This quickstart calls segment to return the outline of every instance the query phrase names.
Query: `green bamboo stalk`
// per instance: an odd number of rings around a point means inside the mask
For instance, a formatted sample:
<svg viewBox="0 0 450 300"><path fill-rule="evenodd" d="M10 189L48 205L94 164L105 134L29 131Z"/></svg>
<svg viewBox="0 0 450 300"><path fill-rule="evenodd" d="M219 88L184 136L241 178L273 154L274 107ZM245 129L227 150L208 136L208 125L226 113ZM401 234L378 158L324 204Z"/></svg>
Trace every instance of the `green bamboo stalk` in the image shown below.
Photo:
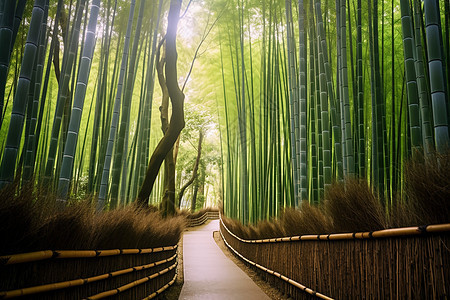
<svg viewBox="0 0 450 300"><path fill-rule="evenodd" d="M97 22L100 6L100 0L93 0L90 6L90 15L85 38L85 43L83 48L77 81L77 85L75 91L73 108L71 114L69 126L69 130L67 134L67 140L65 146L64 153L58 187L58 200L65 203L67 200L72 173L73 165L81 119L89 76L95 45Z"/></svg>
<svg viewBox="0 0 450 300"><path fill-rule="evenodd" d="M11 56L13 51L15 42L17 37L19 27L22 22L22 20L27 0L18 0L17 3L15 11L14 19L13 32L11 43L10 52L10 56Z"/></svg>
<svg viewBox="0 0 450 300"><path fill-rule="evenodd" d="M357 99L353 100L358 102L358 157L359 177L365 177L366 170L365 165L366 165L365 156L365 137L364 114L364 94L363 71L362 41L362 25L361 0L357 0L357 48L356 52L357 60Z"/></svg>
<svg viewBox="0 0 450 300"><path fill-rule="evenodd" d="M147 71L147 77L149 82L146 86L148 87L144 107L144 122L142 123L143 133L143 138L140 151L137 153L141 155L139 167L140 168L139 175L139 179L136 186L140 187L144 179L146 165L148 160L149 151L148 146L150 141L151 123L152 111L153 95L155 80L155 67L154 69L156 51L157 41L158 29L160 22L163 2L164 1L160 0L156 17L156 22L154 25L154 29L152 41L151 52L151 56L148 62L149 64ZM133 198L136 197L134 193Z"/></svg>
<svg viewBox="0 0 450 300"><path fill-rule="evenodd" d="M48 154L47 163L46 165L43 186L47 188L51 184L51 180L56 159L61 126L64 109L69 97L69 87L70 79L77 51L82 17L85 5L85 0L81 0L79 3L76 14L69 45L68 50L64 53L61 76L59 83L58 93L52 128L51 137Z"/></svg>
<svg viewBox="0 0 450 300"><path fill-rule="evenodd" d="M13 181L16 166L16 162L21 140L28 93L30 88L31 76L32 71L37 51L38 42L42 21L44 17L44 12L45 0L36 0L34 4L31 20L26 42L18 84L17 93L15 94L8 133L0 171L0 188Z"/></svg>
<svg viewBox="0 0 450 300"><path fill-rule="evenodd" d="M315 48L317 44L316 39L314 21L314 15L312 12L312 5L310 5L309 33L310 37L309 50L310 82L310 91L309 95L310 114L309 113L310 119L310 142L311 164L310 179L310 189L309 198L311 203L318 203L319 200L317 196L318 194L318 173L317 168L318 164L317 159L316 128L317 121L315 115L316 117L316 112L315 105L316 101L315 70L315 55L316 51Z"/></svg>
<svg viewBox="0 0 450 300"><path fill-rule="evenodd" d="M34 89L31 110L26 114L30 115L30 125L26 134L28 138L27 144L23 147L26 148L23 173L22 177L24 181L29 181L33 175L34 169L35 154L36 148L35 149L36 139L36 126L39 107L39 101L41 94L42 77L48 38L46 34L48 13L48 0L44 8L44 18L41 27L38 51L36 58L37 63L36 68L36 76L34 86L30 87L30 91Z"/></svg>
<svg viewBox="0 0 450 300"><path fill-rule="evenodd" d="M0 127L3 121L3 113L4 107L5 89L6 85L10 59L10 49L13 48L13 42L12 35L13 37L14 16L16 1L14 0L3 0L0 4L0 9L2 13L2 17L0 19L0 43L3 47L0 47Z"/></svg>
<svg viewBox="0 0 450 300"><path fill-rule="evenodd" d="M299 151L300 155L299 161L300 165L300 199L303 200L307 199L308 195L307 158L307 134L308 130L307 125L307 65L307 53L305 27L305 13L303 0L299 0L298 5L298 17L299 39L299 110L300 126L299 131L300 135L299 137L300 147ZM295 206L299 206L298 202Z"/></svg>
<svg viewBox="0 0 450 300"><path fill-rule="evenodd" d="M415 14L414 12L415 38L415 58L416 76L419 98L422 133L424 151L426 155L433 151L434 147L431 119L431 114L429 102L429 93L425 75L426 71L423 61L423 53L421 27L423 21L420 12L421 8L418 0L414 0L414 6Z"/></svg>
<svg viewBox="0 0 450 300"><path fill-rule="evenodd" d="M110 127L104 166L100 182L101 180L100 188L97 205L97 210L101 210L104 208L107 195L110 168L111 166L111 161L115 138L117 130L120 112L121 99L124 80L128 58L128 52L130 40L135 7L135 0L132 0L130 4L130 9L125 38L121 65L117 87L116 95L114 103L114 108L113 115Z"/></svg>
<svg viewBox="0 0 450 300"><path fill-rule="evenodd" d="M112 170L111 195L111 204L114 208L118 201L120 180L123 162L124 155L124 151L128 151L125 147L125 139L128 134L128 126L130 115L132 92L133 91L136 68L136 59L140 38L139 40L142 26L143 15L145 4L145 0L142 0L139 9L138 21L137 24L130 57L127 77L127 81L125 87L124 99L122 105L122 112L119 131L118 135L117 146L115 153Z"/></svg>
<svg viewBox="0 0 450 300"><path fill-rule="evenodd" d="M85 154L86 146L86 142L88 135L89 124L91 120L90 115L91 117L92 108L94 103L94 99L95 91L98 85L97 82L96 84L93 91L92 98L90 104L89 109L86 126L84 134L83 141L81 148L81 153L79 150L78 168L77 166L76 173L74 170L74 175L76 175L75 183L74 184L72 190L73 194L77 195L79 183L80 178L83 172ZM88 175L91 176L91 174Z"/></svg>
<svg viewBox="0 0 450 300"><path fill-rule="evenodd" d="M290 0L286 0L285 5L286 9L287 45L289 72L289 87L288 85L290 104L290 127L291 161L294 186L294 192L295 206L298 207L298 205L301 201L299 191L301 187L299 170L300 162L298 162L300 150L298 146L300 146L299 125L299 101L297 91L297 84L298 82L296 76L296 63L294 55L294 50L293 26L291 25L292 19L292 5Z"/></svg>
<svg viewBox="0 0 450 300"><path fill-rule="evenodd" d="M109 126L102 126L101 121L103 115L104 118L107 107L106 106L106 99L107 95L106 88L109 70L109 65L110 33L111 35L110 28L111 0L107 1L105 14L106 22L103 29L106 33L103 37L103 41L101 45L100 56L100 60L98 82L99 80L98 87L95 107L93 127L91 147L89 162L89 167L88 192L91 193L95 190L95 182L100 180L100 174L96 174L97 166L102 159L100 157L101 151L99 151L102 147L103 136L106 135L106 131L103 135L104 130L100 131L100 126L102 129L109 128Z"/></svg>
<svg viewBox="0 0 450 300"><path fill-rule="evenodd" d="M322 198L324 190L323 160L323 146L322 133L321 108L320 97L321 95L319 79L319 54L320 42L318 36L316 39L314 60L315 80L315 108L316 130L317 152L318 156L317 163L317 176L318 182L317 195L316 197L318 202ZM315 24L315 32L317 36L318 34L317 21L316 19ZM314 5L310 5L312 13L313 6Z"/></svg>
<svg viewBox="0 0 450 300"><path fill-rule="evenodd" d="M346 4L345 0L340 0L340 47L341 51L340 72L342 83L341 96L341 100L343 104L343 109L342 113L344 121L344 125L345 155L346 167L347 173L344 175L351 176L355 176L355 167L353 137L351 121L350 106L348 86L347 55L347 49L346 45L347 41L346 34Z"/></svg>
<svg viewBox="0 0 450 300"><path fill-rule="evenodd" d="M331 160L331 146L330 144L331 136L329 128L328 99L327 87L325 69L325 60L327 56L326 49L323 44L325 40L323 22L321 11L321 5L320 1L315 1L316 25L318 29L320 40L318 63L319 69L320 104L322 145L323 147L323 179L325 188L330 187L332 179Z"/></svg>
<svg viewBox="0 0 450 300"><path fill-rule="evenodd" d="M449 140L448 119L447 105L448 101L446 93L444 77L445 78L444 64L442 49L441 28L440 24L439 3L437 0L424 0L424 6L427 48L431 95L434 131L436 151L443 154L448 148L450 144Z"/></svg>
<svg viewBox="0 0 450 300"><path fill-rule="evenodd" d="M419 117L419 98L416 77L414 54L414 40L412 22L409 4L409 0L401 0L400 2L402 23L404 58L407 91L409 106L408 104L409 112L409 123L411 135L411 140L413 151L413 155L417 154L417 152L421 151L422 145L421 127Z"/></svg>
<svg viewBox="0 0 450 300"><path fill-rule="evenodd" d="M44 80L43 88L42 93L42 97L40 103L39 115L36 127L35 136L36 136L35 149L34 151L37 151L41 133L41 128L44 116L45 103L46 103L48 87L50 79L50 75L53 55L56 44L57 38L57 30L59 22L59 15L60 15L63 3L63 0L58 0L57 10L56 14L53 28L52 41L50 46L46 69L46 74ZM45 167L41 169L45 169Z"/></svg>
<svg viewBox="0 0 450 300"><path fill-rule="evenodd" d="M240 171L242 185L240 189L240 196L241 204L240 208L241 216L241 220L244 225L248 224L249 211L248 206L249 202L248 195L248 177L247 154L247 127L246 118L247 118L246 109L245 77L246 68L245 70L244 41L244 5L242 0L239 11L240 24L239 28L240 32L240 44L241 72L242 79L241 84L241 92L238 104L238 114L240 134L241 162Z"/></svg>

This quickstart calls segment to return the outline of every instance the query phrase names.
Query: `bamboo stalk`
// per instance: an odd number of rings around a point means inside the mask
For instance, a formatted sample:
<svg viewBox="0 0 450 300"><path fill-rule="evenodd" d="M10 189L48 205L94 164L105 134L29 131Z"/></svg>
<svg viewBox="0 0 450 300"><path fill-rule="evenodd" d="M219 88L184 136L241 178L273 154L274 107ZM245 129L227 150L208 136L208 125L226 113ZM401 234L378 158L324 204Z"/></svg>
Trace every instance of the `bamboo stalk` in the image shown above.
<svg viewBox="0 0 450 300"><path fill-rule="evenodd" d="M139 249L125 249L103 250L62 250L58 251L50 250L41 251L26 253L9 255L5 256L0 256L0 265L9 265L21 263L32 262L48 259L55 258L65 259L68 258L77 258L100 257L121 255L138 254L145 254L161 252L173 250L177 249L177 245L172 246L155 248Z"/></svg>
<svg viewBox="0 0 450 300"><path fill-rule="evenodd" d="M16 297L32 295L45 292L69 288L71 287L85 285L94 282L99 281L133 272L152 268L159 265L169 262L173 260L178 256L175 253L172 257L159 261L148 264L116 271L95 276L87 278L83 278L61 282L48 284L20 289L0 292L0 298L5 299L14 298Z"/></svg>

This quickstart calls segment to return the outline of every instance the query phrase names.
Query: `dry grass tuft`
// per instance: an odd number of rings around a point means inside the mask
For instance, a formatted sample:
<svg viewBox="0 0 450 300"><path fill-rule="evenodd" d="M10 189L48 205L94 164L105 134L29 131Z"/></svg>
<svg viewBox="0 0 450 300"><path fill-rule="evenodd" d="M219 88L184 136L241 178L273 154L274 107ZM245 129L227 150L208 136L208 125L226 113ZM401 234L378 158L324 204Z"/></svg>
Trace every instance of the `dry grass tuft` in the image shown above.
<svg viewBox="0 0 450 300"><path fill-rule="evenodd" d="M275 237L285 236L286 235L285 230L280 222L276 221L275 222L265 221L259 221L256 226L251 226L252 230L251 234L253 234L252 238L255 239L265 239Z"/></svg>
<svg viewBox="0 0 450 300"><path fill-rule="evenodd" d="M25 191L15 198L15 187L10 185L0 191L0 236L2 241L0 243L0 253L4 253L9 248L13 253L23 248L28 249L30 244L27 240L27 235L18 235L17 232L29 233L34 230L34 213L33 213L35 205L24 196L29 191Z"/></svg>
<svg viewBox="0 0 450 300"><path fill-rule="evenodd" d="M407 164L405 170L405 192L407 197L407 201L405 205L417 215L421 224L429 224L446 223L450 222L450 151L444 154L434 154L430 155L425 158L418 156Z"/></svg>
<svg viewBox="0 0 450 300"><path fill-rule="evenodd" d="M148 248L173 245L177 243L185 226L185 218L179 216L171 218L162 218L159 212L153 209L142 208L132 205L108 212L96 213L94 207L86 201L72 203L63 209L58 209L55 205L54 197L47 197L48 200L26 188L22 189L19 195L15 195L15 189L9 188L0 191L0 237L2 241L0 245L0 255L52 249L101 249L134 248Z"/></svg>
<svg viewBox="0 0 450 300"><path fill-rule="evenodd" d="M252 237L250 226L245 226L240 223L240 221L229 218L222 216L222 219L225 224L229 230L239 237L243 239L251 239L251 235Z"/></svg>
<svg viewBox="0 0 450 300"><path fill-rule="evenodd" d="M335 183L326 191L324 201L326 214L332 219L332 230L335 232L350 232L373 231L387 228L387 224L382 205L370 189L366 181L353 179L347 179L344 184Z"/></svg>
<svg viewBox="0 0 450 300"><path fill-rule="evenodd" d="M307 201L303 201L301 206L301 210L297 210L292 208L285 209L282 215L281 220L282 225L285 231L288 236L292 236L308 234L320 234L329 233L331 229L331 221L329 217L323 213L323 207L311 206Z"/></svg>

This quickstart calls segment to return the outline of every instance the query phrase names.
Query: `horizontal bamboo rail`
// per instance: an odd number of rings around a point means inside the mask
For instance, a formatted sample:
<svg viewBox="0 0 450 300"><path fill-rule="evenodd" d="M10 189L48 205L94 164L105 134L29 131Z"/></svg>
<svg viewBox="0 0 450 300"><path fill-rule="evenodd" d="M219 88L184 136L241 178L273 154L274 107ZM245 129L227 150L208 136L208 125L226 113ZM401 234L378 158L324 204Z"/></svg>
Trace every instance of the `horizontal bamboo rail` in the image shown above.
<svg viewBox="0 0 450 300"><path fill-rule="evenodd" d="M124 249L102 250L49 250L18 254L8 255L4 256L0 256L0 265L8 265L31 262L48 259L59 258L57 259L78 258L100 257L120 255L143 254L147 254L173 250L177 248L177 245L173 245L175 246L153 248L141 249Z"/></svg>
<svg viewBox="0 0 450 300"><path fill-rule="evenodd" d="M177 253L171 257L167 259L155 262L150 264L129 268L108 273L92 277L87 278L83 278L67 281L49 284L8 291L0 292L0 299L8 299L23 296L27 296L45 292L68 288L76 286L85 285L94 282L104 280L121 275L142 270L147 269L169 262L173 260L177 257Z"/></svg>
<svg viewBox="0 0 450 300"><path fill-rule="evenodd" d="M159 289L158 290L147 297L145 298L142 299L144 300L148 300L152 299L157 296L161 294L174 283L177 277L177 273L176 272L172 280L168 283Z"/></svg>
<svg viewBox="0 0 450 300"><path fill-rule="evenodd" d="M94 299L100 299L105 294L122 292L138 286L143 286L129 292L133 295L139 295L139 298L156 296L171 285L172 273L177 264L177 245L164 247L137 249L89 250L65 250L57 251L51 250L0 256L0 299L7 299L26 296L35 299L59 299L63 297L82 298L95 292ZM100 293L106 286L121 285L116 289ZM150 280L160 277L155 281ZM151 292L151 296L145 296ZM131 284L126 282L131 280ZM141 284L152 281L144 285Z"/></svg>
<svg viewBox="0 0 450 300"><path fill-rule="evenodd" d="M308 235L267 239L245 240L232 233L221 220L220 231L222 237L229 248L245 261L263 271L262 276L294 299L302 299L311 295L315 290L337 299L345 298L350 299L362 298L375 299L444 299L448 297L450 277L450 224L442 224L425 226L389 229L369 232Z"/></svg>
<svg viewBox="0 0 450 300"><path fill-rule="evenodd" d="M208 220L220 219L219 218L219 212L213 212L209 211L207 212L206 212L201 216L197 218L193 219L188 219L188 226L191 227L199 226L203 224Z"/></svg>
<svg viewBox="0 0 450 300"><path fill-rule="evenodd" d="M387 238L398 237L415 236L427 234L450 232L450 224L442 224L413 227L396 228L367 232L345 233L310 235L305 235L288 237L284 237L265 239L249 240L243 239L231 232L221 220L223 225L232 236L241 242L253 244L268 243L290 242L297 241L316 241L345 240L368 239Z"/></svg>
<svg viewBox="0 0 450 300"><path fill-rule="evenodd" d="M110 290L85 298L88 300L93 300L100 299L112 296L120 293L132 288L136 286L144 283L148 281L166 273L175 268L177 264L177 262L176 262L169 267L161 271L151 275L132 282L115 289Z"/></svg>
<svg viewBox="0 0 450 300"><path fill-rule="evenodd" d="M252 261L245 257L237 251L229 244L224 236L223 235L221 230L220 233L224 242L227 246L229 248L237 255L242 259L248 263L260 269L265 272L281 279L290 284L311 295L323 299L329 300L333 300L334 299L325 295L315 291L289 278L279 273L269 269L263 266Z"/></svg>

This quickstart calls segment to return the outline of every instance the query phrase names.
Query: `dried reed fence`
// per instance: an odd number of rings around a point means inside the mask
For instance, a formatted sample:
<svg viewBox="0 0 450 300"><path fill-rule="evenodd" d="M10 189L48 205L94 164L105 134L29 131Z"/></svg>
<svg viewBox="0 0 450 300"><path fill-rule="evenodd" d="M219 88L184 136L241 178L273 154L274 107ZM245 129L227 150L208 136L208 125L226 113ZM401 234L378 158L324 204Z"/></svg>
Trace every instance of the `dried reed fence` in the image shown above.
<svg viewBox="0 0 450 300"><path fill-rule="evenodd" d="M214 220L219 219L219 211L206 211L205 213L200 216L201 217L191 219L187 219L188 223L188 227L193 227L202 225L208 220Z"/></svg>
<svg viewBox="0 0 450 300"><path fill-rule="evenodd" d="M144 249L89 250L73 251L69 250L55 251L50 250L4 256L0 256L0 299L6 299L18 297L24 297L28 299L101 299L106 297L115 296L115 299L152 299L161 293L176 281L177 245L174 246Z"/></svg>
<svg viewBox="0 0 450 300"><path fill-rule="evenodd" d="M231 233L221 220L220 231L225 242L236 254L260 270L264 278L295 299L310 298L314 296L325 299L447 299L449 294L450 272L450 224L390 229L370 232L317 235L309 235L259 240L244 240Z"/></svg>

